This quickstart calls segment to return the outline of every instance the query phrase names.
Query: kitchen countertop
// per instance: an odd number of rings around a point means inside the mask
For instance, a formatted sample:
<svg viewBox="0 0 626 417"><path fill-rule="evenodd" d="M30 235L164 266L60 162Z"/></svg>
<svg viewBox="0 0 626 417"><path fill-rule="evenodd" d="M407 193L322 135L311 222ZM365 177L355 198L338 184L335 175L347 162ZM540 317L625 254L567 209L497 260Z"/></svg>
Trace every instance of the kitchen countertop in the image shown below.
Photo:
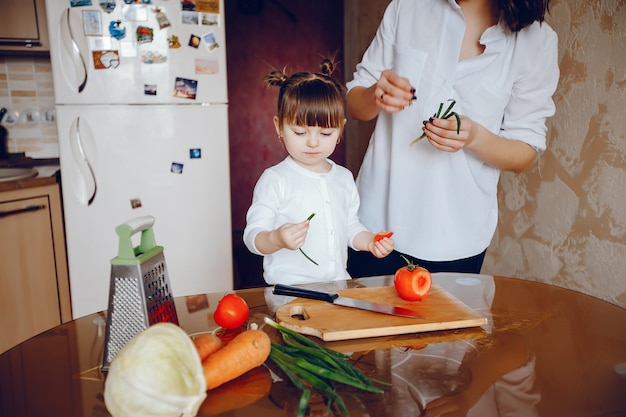
<svg viewBox="0 0 626 417"><path fill-rule="evenodd" d="M39 159L26 157L21 154L15 154L15 156L0 161L0 168L33 168L37 171L37 175L30 178L8 181L0 181L0 192L17 190L48 185L58 183L60 183L59 158L47 158Z"/></svg>

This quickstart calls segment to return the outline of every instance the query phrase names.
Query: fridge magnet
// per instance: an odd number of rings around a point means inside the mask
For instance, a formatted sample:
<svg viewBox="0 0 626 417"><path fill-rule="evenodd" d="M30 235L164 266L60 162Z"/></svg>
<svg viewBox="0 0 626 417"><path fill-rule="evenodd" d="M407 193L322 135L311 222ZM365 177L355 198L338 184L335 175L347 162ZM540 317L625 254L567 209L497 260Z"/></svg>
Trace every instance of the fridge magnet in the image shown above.
<svg viewBox="0 0 626 417"><path fill-rule="evenodd" d="M138 198L134 198L130 199L131 208L134 209L141 208L142 206L141 200Z"/></svg>
<svg viewBox="0 0 626 417"><path fill-rule="evenodd" d="M110 13L113 12L116 6L116 1L114 0L99 0L99 3L101 7L106 13Z"/></svg>
<svg viewBox="0 0 626 417"><path fill-rule="evenodd" d="M120 63L119 54L117 50L100 50L96 51L92 51L93 60L95 69L100 70L100 69L117 68Z"/></svg>
<svg viewBox="0 0 626 417"><path fill-rule="evenodd" d="M197 88L198 81L177 77L174 84L174 97L194 99L196 98Z"/></svg>
<svg viewBox="0 0 626 417"><path fill-rule="evenodd" d="M204 310L209 308L209 302L208 298L206 294L200 294L202 295L185 296L185 302L187 309L188 313L193 313L199 311Z"/></svg>
<svg viewBox="0 0 626 417"><path fill-rule="evenodd" d="M109 24L109 32L112 37L118 40L120 40L124 38L126 34L126 28L121 26L122 21L118 20L116 21L111 21Z"/></svg>
<svg viewBox="0 0 626 417"><path fill-rule="evenodd" d="M156 14L156 18L159 25L160 29L163 29L171 26L171 24L166 15L162 12L160 8L159 9L158 7L153 10Z"/></svg>
<svg viewBox="0 0 626 417"><path fill-rule="evenodd" d="M180 174L182 174L184 166L182 163L172 162L170 171L173 173Z"/></svg>
<svg viewBox="0 0 626 417"><path fill-rule="evenodd" d="M219 0L196 0L195 3L195 9L196 11L201 12L219 14Z"/></svg>
<svg viewBox="0 0 626 417"><path fill-rule="evenodd" d="M219 24L219 15L215 14L209 14L205 13L203 14L202 15L201 24L205 26L218 26Z"/></svg>
<svg viewBox="0 0 626 417"><path fill-rule="evenodd" d="M168 44L168 48L171 49L177 49L181 47L178 36L176 35L171 35L171 36L167 38Z"/></svg>
<svg viewBox="0 0 626 417"><path fill-rule="evenodd" d="M198 25L199 21L198 13L196 12L183 11L182 13L181 11L181 20L182 24L194 25Z"/></svg>
<svg viewBox="0 0 626 417"><path fill-rule="evenodd" d="M102 36L102 24L100 12L96 10L83 10L83 27L85 36Z"/></svg>
<svg viewBox="0 0 626 417"><path fill-rule="evenodd" d="M189 155L190 159L200 159L201 157L201 149L199 148L191 148L189 151Z"/></svg>
<svg viewBox="0 0 626 417"><path fill-rule="evenodd" d="M70 6L72 7L87 6L91 6L92 4L91 0L70 0Z"/></svg>
<svg viewBox="0 0 626 417"><path fill-rule="evenodd" d="M215 36L213 32L210 32L204 35L203 35L202 39L204 42L206 47L209 52L212 52L218 48L219 46L216 40Z"/></svg>
<svg viewBox="0 0 626 417"><path fill-rule="evenodd" d="M186 11L195 11L196 9L196 0L181 0L181 10Z"/></svg>
<svg viewBox="0 0 626 417"><path fill-rule="evenodd" d="M197 49L199 47L201 39L197 36L192 34L190 37L188 44L190 46Z"/></svg>
<svg viewBox="0 0 626 417"><path fill-rule="evenodd" d="M202 59L195 59L195 74L208 75L217 74L219 70L218 64L218 60Z"/></svg>
<svg viewBox="0 0 626 417"><path fill-rule="evenodd" d="M148 43L153 41L154 36L152 28L144 26L138 26L136 32L136 39L138 44Z"/></svg>
<svg viewBox="0 0 626 417"><path fill-rule="evenodd" d="M167 56L160 53L161 52L155 51L142 51L141 61L145 64L158 64L165 63L167 60Z"/></svg>
<svg viewBox="0 0 626 417"><path fill-rule="evenodd" d="M124 0L124 3L127 4L152 4L152 0Z"/></svg>
<svg viewBox="0 0 626 417"><path fill-rule="evenodd" d="M155 84L144 84L144 93L145 95L149 95L156 96L157 94L157 85Z"/></svg>
<svg viewBox="0 0 626 417"><path fill-rule="evenodd" d="M2 124L9 127L13 126L17 124L19 120L19 112L15 110L9 109L5 114L5 115L2 120Z"/></svg>

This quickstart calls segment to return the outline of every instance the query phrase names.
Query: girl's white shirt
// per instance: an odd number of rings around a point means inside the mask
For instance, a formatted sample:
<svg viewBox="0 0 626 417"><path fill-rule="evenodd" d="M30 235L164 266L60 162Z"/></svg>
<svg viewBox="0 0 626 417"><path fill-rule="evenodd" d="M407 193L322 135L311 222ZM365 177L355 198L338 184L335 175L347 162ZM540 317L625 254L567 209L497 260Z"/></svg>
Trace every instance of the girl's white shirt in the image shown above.
<svg viewBox="0 0 626 417"><path fill-rule="evenodd" d="M281 162L265 170L255 186L252 203L247 213L247 222L243 238L248 249L255 254L263 255L264 278L267 283L272 285L278 283L290 285L326 281L351 279L346 270L348 246L352 247L354 237L359 233L367 230L358 219L359 198L352 173L348 170L330 160L331 168L328 173L319 173L311 171L297 164L290 156ZM259 232L273 230L286 223L301 223L313 213L316 215L311 219L306 241L301 249L319 265L312 264L299 250L282 249L272 254L264 255L257 249L254 243Z"/></svg>
<svg viewBox="0 0 626 417"><path fill-rule="evenodd" d="M353 80L347 84L348 90L356 86L368 87L376 83L384 69L393 69L398 75L408 78L416 91L416 100L402 111L392 114L381 112L357 179L357 186L361 197L360 220L371 230L394 230L395 249L421 259L436 261L445 261L477 255L487 248L495 231L498 217L497 190L499 170L489 166L469 151L461 150L455 153L437 151L425 139L410 147L411 142L422 134L422 122L435 114L441 102L447 107L449 98L456 100L455 112L465 115L500 136L525 142L539 150L545 149L546 128L545 120L554 114L555 108L552 98L559 76L556 33L545 23L532 25L513 35L499 24L486 30L479 41L486 47L482 55L458 62L465 26L463 14L454 0L394 0L389 5L374 39L356 69Z"/></svg>

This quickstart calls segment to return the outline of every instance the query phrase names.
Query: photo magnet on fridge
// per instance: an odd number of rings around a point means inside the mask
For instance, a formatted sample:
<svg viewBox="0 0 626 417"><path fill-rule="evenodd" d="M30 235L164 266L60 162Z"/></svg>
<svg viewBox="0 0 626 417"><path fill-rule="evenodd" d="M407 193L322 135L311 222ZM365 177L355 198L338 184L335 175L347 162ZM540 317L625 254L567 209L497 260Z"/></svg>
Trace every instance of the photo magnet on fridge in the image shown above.
<svg viewBox="0 0 626 417"><path fill-rule="evenodd" d="M215 36L213 32L208 32L210 33L204 34L202 38L208 51L212 52L218 48L219 46L216 40Z"/></svg>
<svg viewBox="0 0 626 417"><path fill-rule="evenodd" d="M194 99L196 98L198 80L194 80L177 77L174 84L174 97Z"/></svg>
<svg viewBox="0 0 626 417"><path fill-rule="evenodd" d="M199 148L193 148L189 150L189 155L190 159L200 159L201 157L201 149Z"/></svg>
<svg viewBox="0 0 626 417"><path fill-rule="evenodd" d="M100 12L96 10L83 10L83 27L85 36L102 36L102 24Z"/></svg>
<svg viewBox="0 0 626 417"><path fill-rule="evenodd" d="M91 6L92 4L91 0L70 0L70 6L72 7L87 6Z"/></svg>
<svg viewBox="0 0 626 417"><path fill-rule="evenodd" d="M188 44L188 46L190 46L197 49L200 44L201 38L197 36L192 34L190 37Z"/></svg>
<svg viewBox="0 0 626 417"><path fill-rule="evenodd" d="M182 174L184 166L182 163L172 162L170 171L173 173L180 174Z"/></svg>

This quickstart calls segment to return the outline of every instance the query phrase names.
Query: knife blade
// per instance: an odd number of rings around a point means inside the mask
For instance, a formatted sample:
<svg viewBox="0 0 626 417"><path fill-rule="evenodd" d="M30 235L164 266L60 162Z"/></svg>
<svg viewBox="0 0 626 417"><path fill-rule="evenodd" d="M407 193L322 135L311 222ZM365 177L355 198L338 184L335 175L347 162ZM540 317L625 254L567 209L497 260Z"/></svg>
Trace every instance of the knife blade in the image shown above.
<svg viewBox="0 0 626 417"><path fill-rule="evenodd" d="M324 301L337 305L364 310L385 314L403 317L425 319L422 314L412 310L395 306L382 304L341 296L335 293L331 293L315 290L281 284L276 284L272 292L277 295L284 295Z"/></svg>

